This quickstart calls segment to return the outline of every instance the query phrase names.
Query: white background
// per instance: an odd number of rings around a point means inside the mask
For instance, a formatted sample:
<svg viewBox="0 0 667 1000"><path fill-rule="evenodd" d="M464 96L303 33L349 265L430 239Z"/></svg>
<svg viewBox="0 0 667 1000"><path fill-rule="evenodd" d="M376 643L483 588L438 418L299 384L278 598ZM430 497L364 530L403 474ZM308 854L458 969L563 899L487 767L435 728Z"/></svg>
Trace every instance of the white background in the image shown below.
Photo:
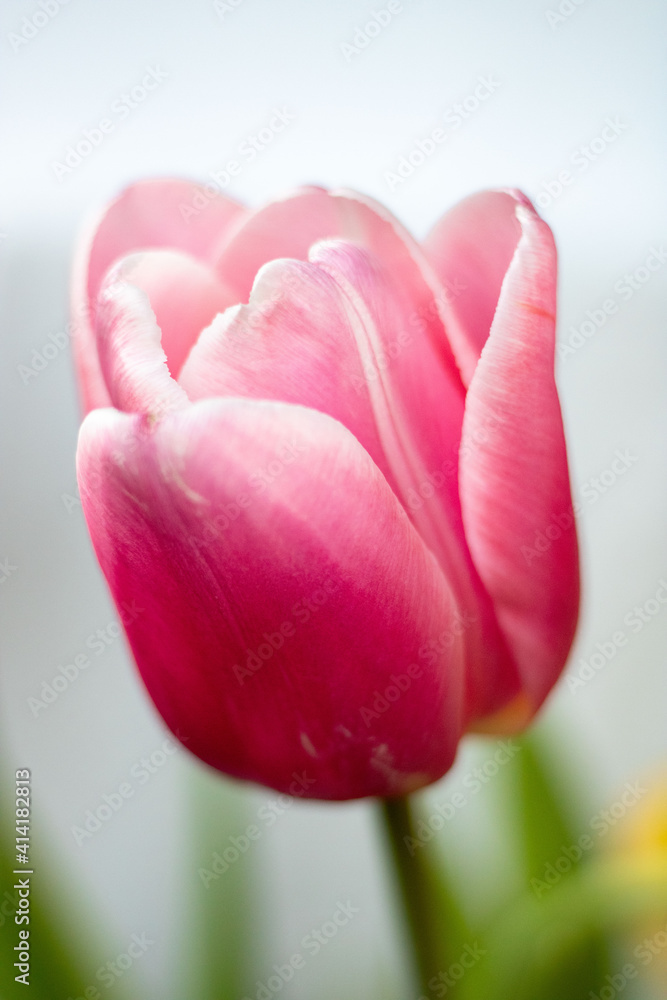
<svg viewBox="0 0 667 1000"><path fill-rule="evenodd" d="M25 385L19 370L67 323L67 286L73 242L84 215L136 178L174 174L203 180L237 154L242 141L268 124L275 107L288 109L295 120L237 176L226 192L253 206L302 183L351 186L379 198L420 238L450 204L480 187L519 186L537 200L558 241L561 265L560 342L609 296L619 303L618 313L557 366L576 498L590 478L609 468L617 449L629 450L637 460L595 504L585 500L579 523L585 589L581 625L569 672L617 629L634 606L650 599L667 573L666 350L665 310L666 265L624 302L613 286L667 241L665 180L667 69L664 52L667 12L661 0L584 0L554 24L555 2L405 0L387 27L359 53L342 52L380 3L244 0L222 17L207 0L71 0L16 51L10 40L39 9L36 3L4 0L0 17L4 145L0 191L2 302L0 555L16 568L0 586L3 607L1 699L5 770L32 768L38 815L69 873L113 928L99 945L99 964L121 951L133 932L148 931L156 942L140 963L151 996L169 1000L168 965L182 915L175 893L197 865L182 871L186 783L194 765L179 753L87 844L76 846L70 828L123 780L134 763L160 746L165 734L139 684L122 639L116 640L58 700L35 718L26 701L115 616L77 504L69 513L62 494L75 495L74 453L80 416L69 348ZM361 913L292 983L287 998L370 994L381 969L389 982L384 995L407 995L370 804L331 807L297 803L242 863L259 867L267 886L271 941L267 964L286 961L306 932L330 917L339 899L351 898ZM587 793L590 815L613 799L624 782L664 765L667 749L665 659L666 607L581 690L562 682L544 714L563 758L572 762ZM385 175L489 74L499 83L494 92L406 182L391 189ZM113 118L115 130L65 178L57 179L52 164L104 117ZM472 845L459 870L483 877L486 837L476 836L484 815L474 806L451 823ZM139 82L151 65L168 76L124 121L110 110L115 101ZM620 120L624 130L584 171L571 161L578 148L599 136L607 118ZM448 795L475 755L491 753L467 745L456 772L429 793L437 801ZM544 185L569 168L573 182L554 198ZM265 793L243 791L252 815Z"/></svg>

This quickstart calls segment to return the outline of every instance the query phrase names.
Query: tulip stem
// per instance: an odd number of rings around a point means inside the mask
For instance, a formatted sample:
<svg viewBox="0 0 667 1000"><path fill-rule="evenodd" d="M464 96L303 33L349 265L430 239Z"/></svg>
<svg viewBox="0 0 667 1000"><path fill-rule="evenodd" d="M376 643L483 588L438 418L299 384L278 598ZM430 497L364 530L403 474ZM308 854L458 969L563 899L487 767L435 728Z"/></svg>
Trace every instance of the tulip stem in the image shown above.
<svg viewBox="0 0 667 1000"><path fill-rule="evenodd" d="M428 982L438 971L438 935L439 929L434 908L435 901L430 890L430 882L419 852L408 848L409 842L418 843L411 807L407 797L382 800L383 818L398 888L403 906L403 911L411 946L416 974L422 991L426 997L430 996Z"/></svg>

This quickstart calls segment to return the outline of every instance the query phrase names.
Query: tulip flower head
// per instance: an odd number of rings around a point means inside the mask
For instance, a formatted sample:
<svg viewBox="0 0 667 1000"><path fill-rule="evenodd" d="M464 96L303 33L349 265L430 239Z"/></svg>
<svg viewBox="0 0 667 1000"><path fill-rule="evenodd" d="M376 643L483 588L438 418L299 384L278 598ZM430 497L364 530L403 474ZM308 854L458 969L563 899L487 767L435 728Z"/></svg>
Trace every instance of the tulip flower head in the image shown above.
<svg viewBox="0 0 667 1000"><path fill-rule="evenodd" d="M184 181L158 180L134 184L107 208L82 238L75 265L76 360L85 410L76 460L82 503L95 550L118 607L142 607L124 626L141 676L161 716L199 758L228 774L294 794L326 799L403 795L445 774L465 731L513 732L525 725L543 702L564 666L576 626L579 598L578 557L562 420L554 377L556 257L551 231L520 192L494 191L474 195L445 214L419 245L384 208L355 193L306 188L255 211Z"/></svg>

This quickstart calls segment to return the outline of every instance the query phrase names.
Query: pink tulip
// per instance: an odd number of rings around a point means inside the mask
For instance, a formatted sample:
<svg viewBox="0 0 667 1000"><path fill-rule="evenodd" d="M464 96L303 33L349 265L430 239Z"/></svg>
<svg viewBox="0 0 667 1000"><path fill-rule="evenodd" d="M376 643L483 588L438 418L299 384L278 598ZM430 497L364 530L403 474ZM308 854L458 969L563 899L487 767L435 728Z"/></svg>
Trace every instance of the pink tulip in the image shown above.
<svg viewBox="0 0 667 1000"><path fill-rule="evenodd" d="M78 451L78 477L87 524L146 686L162 717L196 755L223 772L299 795L328 799L405 794L445 774L464 731L513 732L527 723L558 679L572 642L579 604L578 558L561 413L554 380L556 255L551 231L520 192L502 191L475 194L444 215L421 246L384 209L358 194L307 188L254 212L187 182L163 180L132 185L96 220L78 251L74 287L77 363L86 410Z"/></svg>

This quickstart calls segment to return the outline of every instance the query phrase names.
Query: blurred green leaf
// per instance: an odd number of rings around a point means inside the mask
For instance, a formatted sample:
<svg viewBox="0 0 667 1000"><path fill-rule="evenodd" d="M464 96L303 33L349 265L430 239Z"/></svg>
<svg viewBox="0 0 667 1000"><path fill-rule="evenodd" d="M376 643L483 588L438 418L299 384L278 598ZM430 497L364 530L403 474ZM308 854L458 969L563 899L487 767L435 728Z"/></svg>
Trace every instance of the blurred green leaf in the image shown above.
<svg viewBox="0 0 667 1000"><path fill-rule="evenodd" d="M94 945L94 923L76 890L69 883L65 884L59 863L51 851L45 850L43 832L31 815L29 865L16 862L13 785L11 789L4 788L1 797L4 806L0 832L0 997L4 1000L28 996L34 1000L47 1000L83 997L86 986L99 985L94 975L99 962ZM21 972L15 966L20 929L29 931L30 970L28 988L14 979ZM16 924L15 915L18 902L15 886L24 879L29 879L29 923ZM124 983L115 987L114 997L118 1000L129 997ZM18 874L14 874L17 869L26 869Z"/></svg>
<svg viewBox="0 0 667 1000"><path fill-rule="evenodd" d="M465 915L463 907L449 878L446 864L429 845L426 845L423 861L424 874L431 887L436 911L437 927L440 944L440 958L444 970L460 957L462 950L475 936L479 936L472 928Z"/></svg>
<svg viewBox="0 0 667 1000"><path fill-rule="evenodd" d="M255 976L255 956L261 952L261 931L256 922L255 872L260 852L261 827L256 841L248 837L247 829L252 820L247 811L245 789L202 765L188 761L188 790L191 837L185 853L186 864L182 911L184 928L183 952L179 957L174 976L181 985L177 995L193 1000L237 1000L246 993Z"/></svg>
<svg viewBox="0 0 667 1000"><path fill-rule="evenodd" d="M554 765L545 739L533 733L520 739L521 752L517 757L516 821L518 825L522 860L527 886L535 884L533 880L543 879L546 871L562 858L570 867L570 872L576 871L577 857L584 857L577 847L578 835L572 821L573 806L554 779ZM540 1000L559 1000L563 997L587 997L610 969L610 950L605 936L596 927L581 929L579 939L571 941L558 963L552 963L547 976L534 975L533 989L540 988ZM559 870L556 875L560 880L562 876Z"/></svg>
<svg viewBox="0 0 667 1000"><path fill-rule="evenodd" d="M554 782L549 766L549 758L542 740L534 735L520 739L521 751L517 756L515 773L518 781L516 808L516 815L522 849L523 864L528 881L542 873L545 865L558 858L564 847L575 843L577 838L568 806Z"/></svg>
<svg viewBox="0 0 667 1000"><path fill-rule="evenodd" d="M476 985L486 1000L539 1000L556 995L556 984L563 979L565 967L574 967L567 993L560 993L560 1000L587 1000L591 989L596 995L605 983L605 975L616 970L605 965L599 978L590 986L587 978L575 978L577 963L574 959L581 954L582 942L595 941L598 934L613 935L631 930L647 919L660 917L667 901L667 865L651 871L606 861L592 861L556 885L541 900L527 893L505 912L504 921L498 921L487 937L488 953Z"/></svg>
<svg viewBox="0 0 667 1000"><path fill-rule="evenodd" d="M415 981L420 986L421 995L441 992L443 978L469 942L469 929L458 899L450 884L442 859L433 852L428 842L424 845L418 835L424 821L420 820L415 802L407 798L381 800L381 812L389 857L392 862L395 892L403 919L406 939L411 945L411 956Z"/></svg>
<svg viewBox="0 0 667 1000"><path fill-rule="evenodd" d="M431 884L435 909L437 913L437 925L440 947L440 975L434 989L429 996L440 996L444 987L449 991L455 983L457 1000L485 1000L475 989L476 980L467 976L469 962L485 961L485 934L482 928L475 925L466 917L464 907L450 880L446 864L428 844L425 850L424 871ZM459 969L463 970L463 977L457 980Z"/></svg>

